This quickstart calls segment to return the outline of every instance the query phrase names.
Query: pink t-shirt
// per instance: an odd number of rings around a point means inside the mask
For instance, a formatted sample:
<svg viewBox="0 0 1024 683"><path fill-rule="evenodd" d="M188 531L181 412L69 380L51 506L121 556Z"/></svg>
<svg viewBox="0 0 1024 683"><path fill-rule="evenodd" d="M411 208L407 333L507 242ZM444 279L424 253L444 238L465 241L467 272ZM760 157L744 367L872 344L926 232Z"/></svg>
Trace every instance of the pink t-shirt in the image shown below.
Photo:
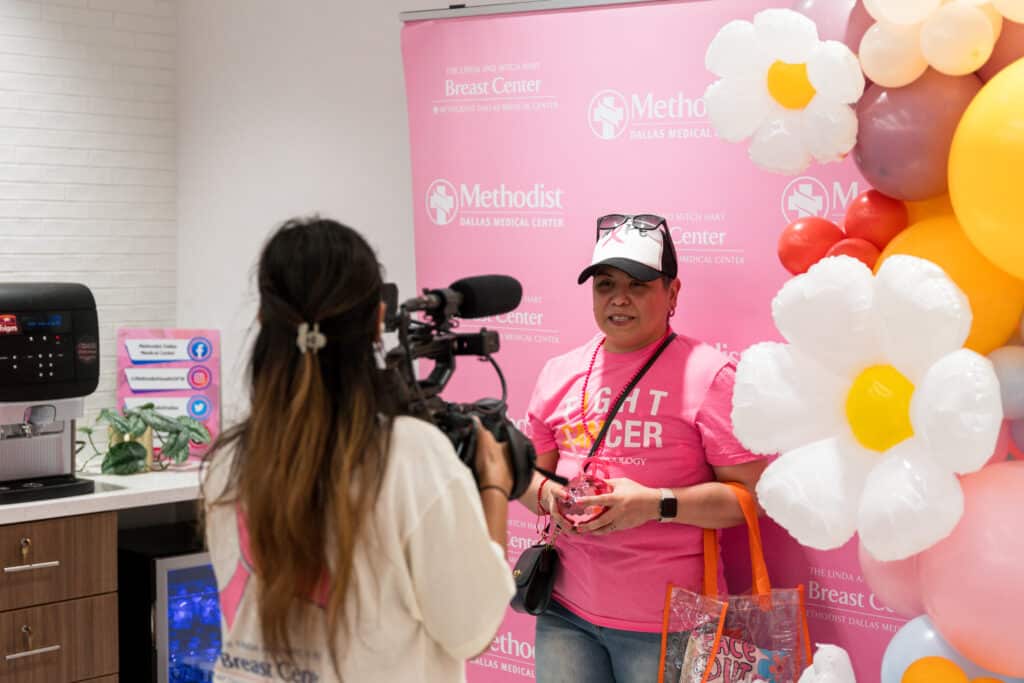
<svg viewBox="0 0 1024 683"><path fill-rule="evenodd" d="M655 362L621 406L608 431L602 456L610 478L628 478L648 487L685 487L715 480L712 466L736 465L756 460L734 437L730 418L735 366L729 358L710 345L679 335ZM702 531L694 526L654 521L636 528L603 536L561 536L557 543L562 566L553 595L570 610L593 624L617 629L647 632L661 631L666 587L670 583L700 590L703 574ZM540 373L528 410L528 433L538 453L559 451L557 474L572 479L589 453L591 441L580 419L580 397L589 362L602 337L598 335L587 344L549 361ZM587 420L590 433L596 437L613 402L661 341L630 353L598 352L587 388Z"/></svg>

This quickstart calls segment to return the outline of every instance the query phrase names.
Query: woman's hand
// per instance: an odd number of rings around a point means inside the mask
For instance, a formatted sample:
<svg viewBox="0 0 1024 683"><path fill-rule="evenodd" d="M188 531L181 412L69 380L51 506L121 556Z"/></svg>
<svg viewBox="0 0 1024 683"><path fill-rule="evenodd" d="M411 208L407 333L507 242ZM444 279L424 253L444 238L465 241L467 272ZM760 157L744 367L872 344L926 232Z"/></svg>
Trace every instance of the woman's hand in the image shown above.
<svg viewBox="0 0 1024 683"><path fill-rule="evenodd" d="M607 508L600 516L586 523L576 526L576 532L582 534L604 535L637 527L659 518L661 493L659 489L648 488L630 479L619 478L607 480L613 489L610 493L594 496L581 497L577 501L584 506L603 506Z"/></svg>
<svg viewBox="0 0 1024 683"><path fill-rule="evenodd" d="M551 516L551 524L561 533L574 534L575 530L572 522L564 518L559 511L558 506L558 501L565 501L568 496L565 487L549 479L542 490L541 503L543 507Z"/></svg>
<svg viewBox="0 0 1024 683"><path fill-rule="evenodd" d="M477 475L480 488L491 486L500 488L507 498L513 486L513 479L509 457L506 448L496 441L495 437L477 422L477 434L476 453L474 463L474 469Z"/></svg>

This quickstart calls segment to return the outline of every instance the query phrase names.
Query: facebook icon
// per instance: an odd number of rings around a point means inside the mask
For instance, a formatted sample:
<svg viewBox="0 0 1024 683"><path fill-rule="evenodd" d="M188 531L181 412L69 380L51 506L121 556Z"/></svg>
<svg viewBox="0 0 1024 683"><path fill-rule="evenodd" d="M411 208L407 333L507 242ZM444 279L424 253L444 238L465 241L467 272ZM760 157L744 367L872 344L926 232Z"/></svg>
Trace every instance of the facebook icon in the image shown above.
<svg viewBox="0 0 1024 683"><path fill-rule="evenodd" d="M188 354L191 360L198 361L202 361L208 359L212 353L212 345L210 341L203 337L197 337L190 340L188 346Z"/></svg>

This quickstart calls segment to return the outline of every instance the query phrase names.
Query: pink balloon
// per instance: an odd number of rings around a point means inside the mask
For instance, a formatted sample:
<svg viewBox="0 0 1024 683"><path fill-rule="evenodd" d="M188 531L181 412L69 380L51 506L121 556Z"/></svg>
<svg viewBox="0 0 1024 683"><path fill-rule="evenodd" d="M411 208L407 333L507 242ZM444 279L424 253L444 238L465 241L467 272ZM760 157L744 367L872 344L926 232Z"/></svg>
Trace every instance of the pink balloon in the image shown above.
<svg viewBox="0 0 1024 683"><path fill-rule="evenodd" d="M903 617L910 619L925 614L925 609L918 573L918 556L892 562L882 562L875 559L859 541L858 555L863 578L881 603Z"/></svg>
<svg viewBox="0 0 1024 683"><path fill-rule="evenodd" d="M965 501L964 517L950 536L919 556L918 569L927 613L944 638L961 654L978 665L1007 676L1024 676L1024 649L1020 635L1024 629L1024 590L1020 584L1024 562L1024 535L1020 529L1024 500L1024 462L1010 461L992 465L961 479Z"/></svg>
<svg viewBox="0 0 1024 683"><path fill-rule="evenodd" d="M1004 20L1002 31L991 56L984 66L977 71L979 77L986 82L1005 67L1024 56L1024 24Z"/></svg>
<svg viewBox="0 0 1024 683"><path fill-rule="evenodd" d="M861 0L797 0L792 9L812 19L817 26L819 37L823 40L833 40L843 42L856 54L859 50L861 38L874 21L864 8Z"/></svg>
<svg viewBox="0 0 1024 683"><path fill-rule="evenodd" d="M960 77L947 76L930 69L918 79L903 88L886 88L876 84L871 85L857 105L859 126L858 141L853 151L855 162L869 184L887 196L907 201L919 201L947 193L947 166L953 135L964 112L982 86L981 80L973 74Z"/></svg>

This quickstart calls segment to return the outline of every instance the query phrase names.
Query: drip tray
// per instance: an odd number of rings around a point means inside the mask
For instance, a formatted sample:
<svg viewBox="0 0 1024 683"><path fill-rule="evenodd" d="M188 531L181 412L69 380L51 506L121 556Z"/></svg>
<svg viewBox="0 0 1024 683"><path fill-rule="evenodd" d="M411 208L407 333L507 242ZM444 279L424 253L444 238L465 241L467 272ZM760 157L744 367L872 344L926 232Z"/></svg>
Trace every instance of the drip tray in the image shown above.
<svg viewBox="0 0 1024 683"><path fill-rule="evenodd" d="M71 474L51 477L43 477L32 479L4 481L0 483L0 505L42 500L88 494L94 492L95 486L93 480L76 478Z"/></svg>

